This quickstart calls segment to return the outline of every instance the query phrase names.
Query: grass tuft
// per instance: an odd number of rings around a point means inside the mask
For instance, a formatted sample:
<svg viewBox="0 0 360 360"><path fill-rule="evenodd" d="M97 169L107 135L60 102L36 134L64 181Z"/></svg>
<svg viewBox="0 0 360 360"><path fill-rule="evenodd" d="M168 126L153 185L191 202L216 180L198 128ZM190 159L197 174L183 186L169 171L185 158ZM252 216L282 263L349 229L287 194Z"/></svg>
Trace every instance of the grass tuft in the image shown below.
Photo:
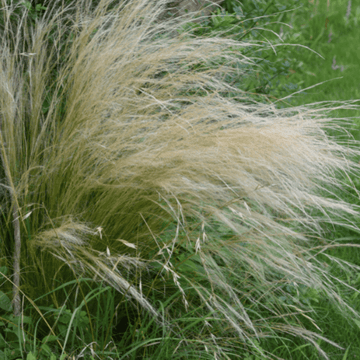
<svg viewBox="0 0 360 360"><path fill-rule="evenodd" d="M242 56L242 49L251 46L271 46L261 42L242 42L229 38L193 36L182 29L192 15L167 19L162 17L167 1L130 0L117 3L104 0L95 5L86 0L48 7L32 27L26 10L19 11L14 2L2 7L0 63L0 134L2 162L0 170L2 182L1 252L5 266L12 268L13 228L12 208L18 207L21 238L21 291L33 300L40 294L50 294L39 300L39 306L51 304L57 309L70 299L76 301L78 292L52 293L57 286L85 276L118 291L118 313L125 314L129 302L134 312L127 318L134 322L151 315L156 321L149 330L150 338L124 354L155 344L161 349L161 341L174 342L173 354L179 351L186 355L186 345L196 340L188 351L208 359L208 348L219 357L241 356L241 351L268 357L265 340L274 336L289 338L298 337L312 344L324 358L328 358L318 344L319 339L337 346L321 335L321 331L311 318L312 304L295 301L300 288L332 301L343 315L359 319L359 315L338 294L337 283L356 289L329 274L320 254L355 272L359 267L332 257L324 251L334 244L324 238L322 223L341 224L353 230L360 230L350 219L358 215L358 207L338 198L334 195L351 187L341 180L340 174L354 175L359 171L357 142L343 129L346 119L331 119L331 111L342 109L359 109L355 102L323 103L280 109L273 104L259 103L225 81L225 75L245 76L236 64L252 64L252 60ZM204 324L200 333L192 330L185 319L188 313ZM344 140L329 136L326 129L343 132ZM64 352L69 350L69 330L64 336ZM84 294L84 303L91 313L92 305ZM161 307L167 298L173 298L171 306ZM16 15L19 22L9 21ZM164 335L157 337L157 328Z"/></svg>

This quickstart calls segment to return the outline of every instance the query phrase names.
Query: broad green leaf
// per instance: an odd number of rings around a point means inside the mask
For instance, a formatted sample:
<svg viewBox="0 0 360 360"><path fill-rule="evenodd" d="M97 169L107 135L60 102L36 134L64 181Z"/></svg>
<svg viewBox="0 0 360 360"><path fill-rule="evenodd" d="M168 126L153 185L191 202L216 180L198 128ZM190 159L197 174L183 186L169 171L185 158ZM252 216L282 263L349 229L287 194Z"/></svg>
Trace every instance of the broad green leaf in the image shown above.
<svg viewBox="0 0 360 360"><path fill-rule="evenodd" d="M46 343L48 342L55 341L59 338L58 337L54 335L51 335L44 337L42 341L42 343Z"/></svg>
<svg viewBox="0 0 360 360"><path fill-rule="evenodd" d="M12 311L12 306L11 301L7 295L4 292L0 291L0 309L7 311Z"/></svg>
<svg viewBox="0 0 360 360"><path fill-rule="evenodd" d="M50 348L47 344L43 344L41 347L41 348L46 354L50 355L52 353Z"/></svg>
<svg viewBox="0 0 360 360"><path fill-rule="evenodd" d="M360 321L356 319L353 319L353 320L359 328L360 330Z"/></svg>
<svg viewBox="0 0 360 360"><path fill-rule="evenodd" d="M2 266L1 268L0 266L0 276L1 278L1 274L7 275L8 270L6 266Z"/></svg>
<svg viewBox="0 0 360 360"><path fill-rule="evenodd" d="M32 324L32 318L28 316L22 316L21 318L21 322L24 323L28 324Z"/></svg>
<svg viewBox="0 0 360 360"><path fill-rule="evenodd" d="M26 360L37 360L35 355L31 352L29 352L27 356Z"/></svg>

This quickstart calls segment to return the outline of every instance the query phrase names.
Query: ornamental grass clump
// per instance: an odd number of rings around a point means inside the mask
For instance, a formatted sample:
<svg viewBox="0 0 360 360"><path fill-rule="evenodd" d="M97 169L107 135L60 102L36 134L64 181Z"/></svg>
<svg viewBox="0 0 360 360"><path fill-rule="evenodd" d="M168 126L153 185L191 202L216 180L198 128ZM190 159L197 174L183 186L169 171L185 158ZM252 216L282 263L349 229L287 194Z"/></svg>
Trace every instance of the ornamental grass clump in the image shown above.
<svg viewBox="0 0 360 360"><path fill-rule="evenodd" d="M1 219L1 262L14 270L14 242L17 237L21 244L19 294L31 299L47 294L38 303L60 307L66 299L51 292L58 285L82 276L90 277L117 290L119 295L118 315L128 303L133 305L135 319L150 315L175 338L184 338L173 351L179 352L191 345L201 354L210 351L216 357L259 351L266 357L266 338L299 338L311 343L326 357L316 341L323 338L311 318L312 303L299 301L299 289L330 299L345 316L360 317L338 294L338 280L329 273L324 259L333 260L325 251L329 245L322 231L322 222L339 223L358 230L356 223L347 220L357 216L358 208L333 196L338 190L347 190L340 174L357 174L359 151L349 137L343 142L328 135L327 129L343 131L343 121L330 118L331 110L357 108L354 102L316 104L279 110L273 103L259 103L224 80L226 76L242 78L239 64L252 65L252 60L242 56L242 49L251 46L271 47L260 42L239 42L229 38L198 38L181 30L191 16L173 18L164 16L167 1L132 0L116 2L103 0L96 3L78 0L49 6L34 22L23 9L13 3L2 2L0 63ZM188 313L197 320L196 331L180 319ZM336 260L337 264L355 271L357 266ZM172 302L161 312L159 304L172 297Z"/></svg>

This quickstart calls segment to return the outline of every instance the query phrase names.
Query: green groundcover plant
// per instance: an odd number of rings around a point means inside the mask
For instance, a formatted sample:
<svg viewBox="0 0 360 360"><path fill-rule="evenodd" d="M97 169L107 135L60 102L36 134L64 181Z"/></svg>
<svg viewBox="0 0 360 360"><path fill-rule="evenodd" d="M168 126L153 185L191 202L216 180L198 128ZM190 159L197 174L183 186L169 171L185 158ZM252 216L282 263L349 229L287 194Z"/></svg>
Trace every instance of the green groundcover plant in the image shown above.
<svg viewBox="0 0 360 360"><path fill-rule="evenodd" d="M77 0L62 2L36 9L19 3L2 1L0 28L0 154L1 240L0 350L5 359L82 357L135 359L156 358L257 359L278 358L268 347L268 341L274 339L285 346L291 342L313 346L322 357L329 358L319 345L320 341L336 345L324 337L312 317L313 305L321 298L330 301L344 317L358 321L360 315L339 296L339 285L355 293L357 289L330 274L328 264L334 263L347 271L358 271L359 267L330 255L326 249L338 246L337 242L327 240L322 231L323 223L340 224L357 231L358 207L333 196L339 191L348 191L349 185L341 180L341 176L358 174L360 150L344 128L348 120L331 118L331 111L341 109L359 109L355 102L321 103L282 109L271 103L257 102L245 92L227 81L228 77L248 81L249 68L256 65L246 49L260 47L271 50L280 45L260 40L240 40L234 35L206 37L195 33L187 25L193 14L175 18L165 14L169 1L130 0L121 2ZM343 133L343 140L329 136L327 130Z"/></svg>

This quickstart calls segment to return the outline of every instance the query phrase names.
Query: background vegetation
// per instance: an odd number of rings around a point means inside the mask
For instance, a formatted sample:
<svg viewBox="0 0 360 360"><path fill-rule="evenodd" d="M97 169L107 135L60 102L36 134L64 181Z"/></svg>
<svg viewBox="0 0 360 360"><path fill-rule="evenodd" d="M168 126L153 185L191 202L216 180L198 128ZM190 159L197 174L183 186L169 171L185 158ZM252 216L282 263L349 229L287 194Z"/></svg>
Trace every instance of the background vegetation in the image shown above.
<svg viewBox="0 0 360 360"><path fill-rule="evenodd" d="M190 16L173 19L170 3L166 12L143 0L137 9L127 0L120 13L116 2L89 2L3 1L1 18L1 171L1 231L0 356L5 359L61 359L72 358L155 359L168 358L315 359L327 355L331 359L355 359L360 354L358 215L358 144L347 136L346 130L359 140L359 110L354 100L359 98L358 50L353 44L359 36L360 6L340 1L224 1L213 15L192 21ZM12 303L16 219L21 233L21 314L17 314ZM308 106L304 103L338 101ZM119 21L115 14L125 14Z"/></svg>

